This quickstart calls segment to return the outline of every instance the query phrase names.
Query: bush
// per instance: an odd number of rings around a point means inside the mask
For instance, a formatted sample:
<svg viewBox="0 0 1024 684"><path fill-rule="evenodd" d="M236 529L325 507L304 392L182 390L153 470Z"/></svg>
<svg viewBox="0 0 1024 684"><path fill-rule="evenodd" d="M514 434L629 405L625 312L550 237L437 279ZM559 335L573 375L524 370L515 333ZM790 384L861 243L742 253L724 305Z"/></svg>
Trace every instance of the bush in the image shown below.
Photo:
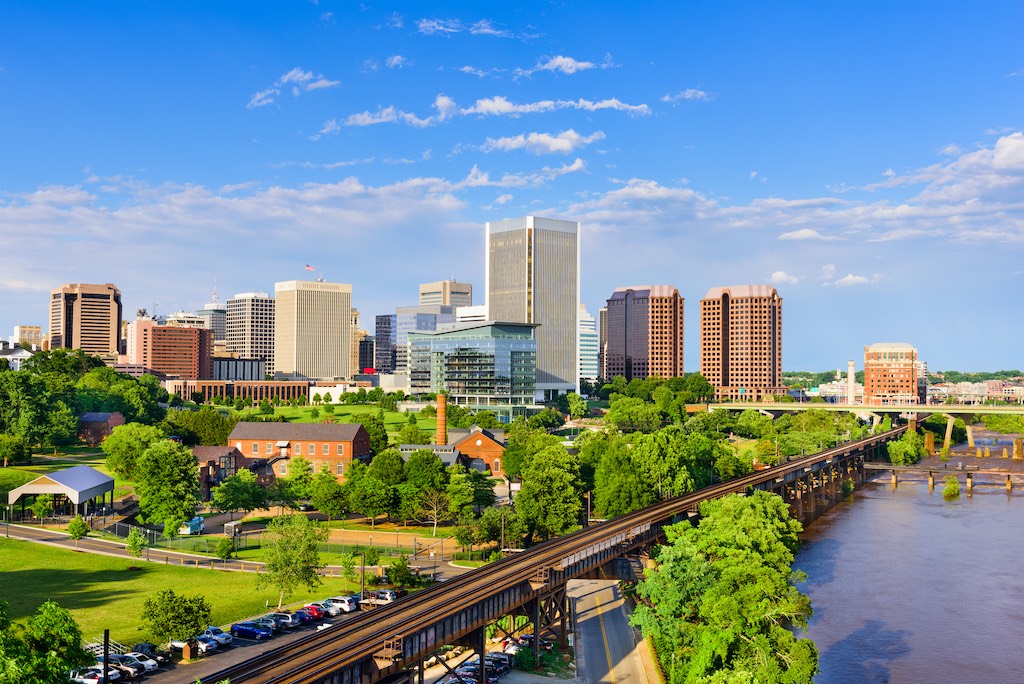
<svg viewBox="0 0 1024 684"><path fill-rule="evenodd" d="M516 653L514 657L514 665L516 669L527 671L532 671L536 670L538 663L532 648L522 647Z"/></svg>
<svg viewBox="0 0 1024 684"><path fill-rule="evenodd" d="M218 558L222 560L227 560L231 558L234 552L234 540L225 536L224 538L219 539L215 548L215 553Z"/></svg>
<svg viewBox="0 0 1024 684"><path fill-rule="evenodd" d="M943 489L943 497L947 499L955 499L959 497L960 493L960 486L956 476L951 475L944 478L945 485Z"/></svg>
<svg viewBox="0 0 1024 684"><path fill-rule="evenodd" d="M852 494L855 489L855 485L852 479L848 478L842 482L842 491L844 495Z"/></svg>

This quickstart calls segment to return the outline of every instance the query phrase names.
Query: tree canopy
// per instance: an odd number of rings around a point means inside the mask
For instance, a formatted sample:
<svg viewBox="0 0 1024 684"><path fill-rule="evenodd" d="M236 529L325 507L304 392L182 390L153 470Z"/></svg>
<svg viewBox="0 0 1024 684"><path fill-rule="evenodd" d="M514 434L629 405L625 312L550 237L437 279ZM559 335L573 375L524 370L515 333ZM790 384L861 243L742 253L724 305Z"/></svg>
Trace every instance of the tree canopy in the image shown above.
<svg viewBox="0 0 1024 684"><path fill-rule="evenodd" d="M23 627L11 624L7 603L0 600L0 684L13 684L25 682L36 684L65 684L68 680L68 671L85 667L95 662L95 657L83 649L81 643L81 631L70 612L51 600L43 603Z"/></svg>
<svg viewBox="0 0 1024 684"><path fill-rule="evenodd" d="M279 610L285 598L302 584L311 590L320 585L323 580L317 571L323 567L319 555L319 545L328 539L328 529L300 514L277 516L268 524L261 540L261 545L264 550L264 571L257 576L257 586L274 586L279 592Z"/></svg>
<svg viewBox="0 0 1024 684"><path fill-rule="evenodd" d="M163 523L165 536L175 536L179 525L192 517L199 503L199 493L198 464L195 456L187 447L169 440L162 440L154 443L142 453L136 466L136 493L139 497L139 505L147 523Z"/></svg>

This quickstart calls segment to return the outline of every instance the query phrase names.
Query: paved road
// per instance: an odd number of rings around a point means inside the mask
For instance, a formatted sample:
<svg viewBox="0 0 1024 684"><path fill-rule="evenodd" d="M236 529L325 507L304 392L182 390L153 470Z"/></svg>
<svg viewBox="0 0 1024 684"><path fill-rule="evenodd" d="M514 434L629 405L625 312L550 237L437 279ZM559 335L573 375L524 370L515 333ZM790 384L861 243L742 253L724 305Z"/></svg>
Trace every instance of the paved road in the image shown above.
<svg viewBox="0 0 1024 684"><path fill-rule="evenodd" d="M578 678L585 684L653 684L657 681L648 677L643 654L634 639L633 631L628 622L616 579L604 580L577 580L569 583L569 592L575 604L577 630L576 637Z"/></svg>

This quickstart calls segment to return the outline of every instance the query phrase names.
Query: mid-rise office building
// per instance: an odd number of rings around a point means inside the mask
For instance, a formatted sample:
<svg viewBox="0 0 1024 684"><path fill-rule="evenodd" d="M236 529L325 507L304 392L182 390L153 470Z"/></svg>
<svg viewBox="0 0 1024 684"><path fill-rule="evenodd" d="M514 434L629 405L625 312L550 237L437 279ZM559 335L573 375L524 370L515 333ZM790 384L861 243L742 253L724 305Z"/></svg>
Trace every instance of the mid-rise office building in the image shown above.
<svg viewBox="0 0 1024 684"><path fill-rule="evenodd" d="M397 307L395 317L395 361L394 372L401 374L407 373L409 364L409 334L415 332L433 331L449 327L455 323L455 307L448 305L419 305L421 306Z"/></svg>
<svg viewBox="0 0 1024 684"><path fill-rule="evenodd" d="M580 224L575 222L528 216L521 218L486 223L486 301L489 317L494 320L534 324L539 326L536 332L537 352L537 385L538 399L546 401L569 391L574 391L579 387L577 346L580 264Z"/></svg>
<svg viewBox="0 0 1024 684"><path fill-rule="evenodd" d="M606 371L605 362L607 339L607 306L599 308L598 315L598 331L599 361L600 375L601 379L610 379Z"/></svg>
<svg viewBox="0 0 1024 684"><path fill-rule="evenodd" d="M716 399L757 400L767 396L785 393L786 388L782 386L782 300L775 288L768 285L741 285L711 288L700 303L700 372L715 388Z"/></svg>
<svg viewBox="0 0 1024 684"><path fill-rule="evenodd" d="M195 316L203 321L203 326L213 331L214 338L215 342L224 342L226 339L226 323L227 315L226 306L218 301L216 291L210 303L205 304L203 308L195 312Z"/></svg>
<svg viewBox="0 0 1024 684"><path fill-rule="evenodd" d="M473 289L471 284L458 282L453 279L421 284L419 288L419 305L442 305L460 307L473 305Z"/></svg>
<svg viewBox="0 0 1024 684"><path fill-rule="evenodd" d="M377 372L383 374L391 374L395 372L396 362L396 350L397 316L394 314L376 315L375 322L375 337L374 366Z"/></svg>
<svg viewBox="0 0 1024 684"><path fill-rule="evenodd" d="M654 376L667 378L683 376L684 354L684 300L675 287L664 285L648 285L634 288L618 288L607 301L605 367L608 379L621 374L628 380Z"/></svg>
<svg viewBox="0 0 1024 684"><path fill-rule="evenodd" d="M160 325L148 317L140 317L128 325L126 360L128 364L138 366L162 375L187 380L205 380L213 377L212 362L213 332L201 327Z"/></svg>
<svg viewBox="0 0 1024 684"><path fill-rule="evenodd" d="M237 294L226 302L226 327L225 336L227 353L240 358L264 360L266 373L270 375L274 373L275 300L264 292L249 292Z"/></svg>
<svg viewBox="0 0 1024 684"><path fill-rule="evenodd" d="M166 321L164 325L175 327L195 327L200 328L205 327L206 319L191 312L180 310L167 316Z"/></svg>
<svg viewBox="0 0 1024 684"><path fill-rule="evenodd" d="M482 322L488 320L488 313L486 305L474 305L472 306L461 306L456 308L455 317L457 323Z"/></svg>
<svg viewBox="0 0 1024 684"><path fill-rule="evenodd" d="M367 369L373 369L375 361L375 337L370 335L364 335L359 342L359 356L357 369L359 373L363 373Z"/></svg>
<svg viewBox="0 0 1024 684"><path fill-rule="evenodd" d="M864 402L870 405L898 405L926 403L926 377L921 374L922 365L918 357L918 349L907 343L877 343L864 347Z"/></svg>
<svg viewBox="0 0 1024 684"><path fill-rule="evenodd" d="M43 342L43 334L41 326L32 326L20 325L14 327L11 342L20 346L25 349L41 349Z"/></svg>
<svg viewBox="0 0 1024 684"><path fill-rule="evenodd" d="M274 366L275 373L290 377L316 379L338 379L351 377L352 313L352 288L350 284L332 283L320 281L287 281L274 284L276 297Z"/></svg>
<svg viewBox="0 0 1024 684"><path fill-rule="evenodd" d="M586 309L585 305L579 304L578 324L578 343L579 375L580 379L594 382L600 377L599 356L599 338L595 319Z"/></svg>
<svg viewBox="0 0 1024 684"><path fill-rule="evenodd" d="M503 322L460 323L443 330L410 333L410 386L414 393L446 391L448 404L456 404L473 411L492 410L502 422L510 422L518 416L527 416L542 409L535 402L536 356L535 325Z"/></svg>
<svg viewBox="0 0 1024 684"><path fill-rule="evenodd" d="M351 325L352 339L350 351L350 367L352 376L362 373L364 368L368 368L372 367L372 358L369 365L362 365L363 341L369 336L368 331L360 329L359 324L359 311L352 308Z"/></svg>
<svg viewBox="0 0 1024 684"><path fill-rule="evenodd" d="M49 337L51 349L63 348L76 349L114 361L122 346L121 322L122 318L121 292L114 284L65 284L51 291L50 300Z"/></svg>

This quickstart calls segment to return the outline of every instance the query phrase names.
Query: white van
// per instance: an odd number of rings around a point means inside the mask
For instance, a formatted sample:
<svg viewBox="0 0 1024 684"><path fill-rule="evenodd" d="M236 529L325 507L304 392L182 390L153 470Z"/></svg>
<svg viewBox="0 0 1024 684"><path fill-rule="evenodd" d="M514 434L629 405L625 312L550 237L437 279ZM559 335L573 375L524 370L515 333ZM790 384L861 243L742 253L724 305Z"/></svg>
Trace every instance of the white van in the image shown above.
<svg viewBox="0 0 1024 684"><path fill-rule="evenodd" d="M179 535L185 535L200 534L203 532L205 525L204 518L197 516L192 519L184 523L180 526L178 531Z"/></svg>

